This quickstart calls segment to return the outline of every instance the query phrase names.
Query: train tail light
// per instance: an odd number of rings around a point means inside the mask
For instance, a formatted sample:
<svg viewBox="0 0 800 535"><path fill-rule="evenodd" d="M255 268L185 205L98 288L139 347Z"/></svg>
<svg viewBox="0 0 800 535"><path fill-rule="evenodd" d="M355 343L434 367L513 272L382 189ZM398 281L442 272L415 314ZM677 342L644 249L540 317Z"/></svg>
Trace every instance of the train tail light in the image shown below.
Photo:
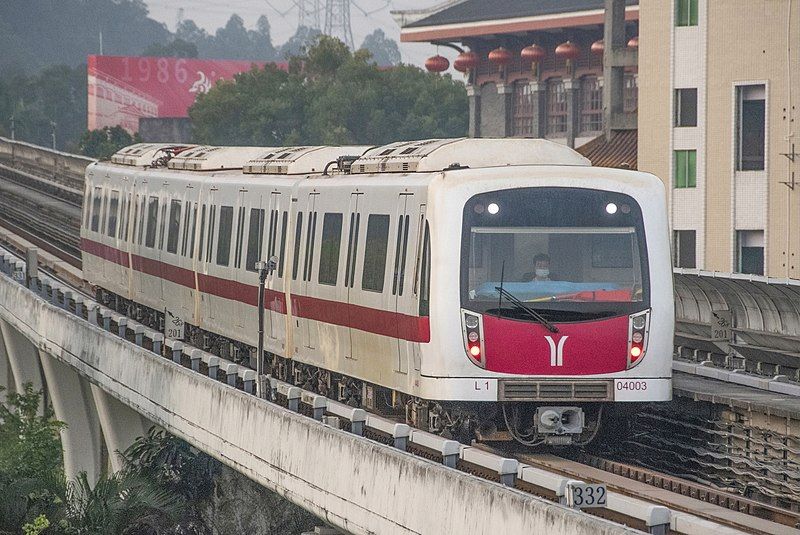
<svg viewBox="0 0 800 535"><path fill-rule="evenodd" d="M627 369L631 369L640 363L643 359L646 353L649 330L649 321L650 311L649 310L629 316L629 331L628 344Z"/></svg>
<svg viewBox="0 0 800 535"><path fill-rule="evenodd" d="M485 368L484 342L483 335L482 316L472 312L462 310L462 328L466 352L471 361L482 368Z"/></svg>

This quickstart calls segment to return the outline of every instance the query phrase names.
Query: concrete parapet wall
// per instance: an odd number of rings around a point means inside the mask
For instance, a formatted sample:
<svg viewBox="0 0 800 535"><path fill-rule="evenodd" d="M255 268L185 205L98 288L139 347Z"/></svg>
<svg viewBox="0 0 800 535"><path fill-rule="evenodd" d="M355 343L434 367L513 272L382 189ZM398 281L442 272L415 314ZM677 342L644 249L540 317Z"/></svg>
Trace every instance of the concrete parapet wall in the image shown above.
<svg viewBox="0 0 800 535"><path fill-rule="evenodd" d="M443 466L323 425L210 379L109 334L48 303L6 277L0 275L0 318L43 350L73 367L90 381L152 421L261 484L347 532L356 534L467 533L471 534L534 533L561 535L637 533L624 527Z"/></svg>
<svg viewBox="0 0 800 535"><path fill-rule="evenodd" d="M87 166L96 160L87 157L54 150L29 143L18 141L0 137L0 160L18 162L26 165L26 167L35 168L45 171L59 177L60 181L68 181L82 187L84 174Z"/></svg>

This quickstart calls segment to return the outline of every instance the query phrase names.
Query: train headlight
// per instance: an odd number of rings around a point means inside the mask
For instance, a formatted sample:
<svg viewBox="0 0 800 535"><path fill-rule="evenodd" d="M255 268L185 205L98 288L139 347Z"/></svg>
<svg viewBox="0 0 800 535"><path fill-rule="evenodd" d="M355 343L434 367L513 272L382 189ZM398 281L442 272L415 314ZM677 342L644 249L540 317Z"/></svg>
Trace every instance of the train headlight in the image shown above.
<svg viewBox="0 0 800 535"><path fill-rule="evenodd" d="M612 202L613 203L608 203L605 208L606 212L611 215L615 214L617 212L618 208L616 204Z"/></svg>
<svg viewBox="0 0 800 535"><path fill-rule="evenodd" d="M492 215L498 214L499 210L499 205L495 203L490 203L487 207L487 212Z"/></svg>
<svg viewBox="0 0 800 535"><path fill-rule="evenodd" d="M649 331L649 319L650 311L649 310L629 316L629 331L628 344L627 369L631 369L637 365L642 361L646 351Z"/></svg>
<svg viewBox="0 0 800 535"><path fill-rule="evenodd" d="M482 332L482 319L481 315L466 310L462 310L462 330L466 352L471 361L482 368L485 368L484 351L484 342Z"/></svg>

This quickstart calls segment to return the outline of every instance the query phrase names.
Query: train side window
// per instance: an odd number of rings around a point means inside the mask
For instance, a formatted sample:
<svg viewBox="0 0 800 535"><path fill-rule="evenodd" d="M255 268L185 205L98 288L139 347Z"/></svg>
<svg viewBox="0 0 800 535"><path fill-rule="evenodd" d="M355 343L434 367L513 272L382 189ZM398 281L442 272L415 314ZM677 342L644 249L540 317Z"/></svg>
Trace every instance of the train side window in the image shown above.
<svg viewBox="0 0 800 535"><path fill-rule="evenodd" d="M125 223L126 215L126 198L124 192L120 197L119 209L118 216L118 221L116 231L112 237L121 238L123 237L123 232Z"/></svg>
<svg viewBox="0 0 800 535"><path fill-rule="evenodd" d="M147 226L145 240L145 245L151 248L155 247L159 201L158 197L154 196L149 197L147 212Z"/></svg>
<svg viewBox="0 0 800 535"><path fill-rule="evenodd" d="M345 275L345 286L353 288L358 245L360 221L360 213L351 213L347 257Z"/></svg>
<svg viewBox="0 0 800 535"><path fill-rule="evenodd" d="M211 204L209 214L209 218L208 239L206 251L206 262L211 262L211 258L214 240L214 234L216 219L216 206Z"/></svg>
<svg viewBox="0 0 800 535"><path fill-rule="evenodd" d="M398 224L398 228L394 268L393 289L392 291L393 295L402 295L404 287L405 270L407 251L407 246L410 215L405 215L400 217Z"/></svg>
<svg viewBox="0 0 800 535"><path fill-rule="evenodd" d="M425 225L420 280L421 278L420 291L419 316L429 316L430 285L430 262L431 258L430 247L430 235L428 222L426 221Z"/></svg>
<svg viewBox="0 0 800 535"><path fill-rule="evenodd" d="M278 210L270 210L270 217L269 226L267 231L268 235L268 242L267 246L266 253L267 258L271 257L274 253L275 247L275 240L278 218Z"/></svg>
<svg viewBox="0 0 800 535"><path fill-rule="evenodd" d="M183 229L181 239L181 255L185 257L187 250L188 240L191 210L192 202L187 202L183 220Z"/></svg>
<svg viewBox="0 0 800 535"><path fill-rule="evenodd" d="M133 223L132 243L135 243L139 226L139 214L140 196L136 193L134 203L132 207L133 215Z"/></svg>
<svg viewBox="0 0 800 535"><path fill-rule="evenodd" d="M165 202L161 207L161 214L159 230L159 239L158 248L163 251L164 243L164 237L166 232L167 222L167 203Z"/></svg>
<svg viewBox="0 0 800 535"><path fill-rule="evenodd" d="M108 219L109 197L109 192L105 192L103 196L101 211L100 229L99 230L101 234L104 234L106 231Z"/></svg>
<svg viewBox="0 0 800 535"><path fill-rule="evenodd" d="M119 191L113 190L110 194L110 199L108 212L109 212L107 228L107 235L110 237L116 237L118 220L119 202Z"/></svg>
<svg viewBox="0 0 800 535"><path fill-rule="evenodd" d="M169 222L167 241L167 252L174 254L177 254L181 218L182 204L180 200L172 200L170 205Z"/></svg>
<svg viewBox="0 0 800 535"><path fill-rule="evenodd" d="M278 277L281 278L283 277L285 254L286 240L288 232L288 211L284 211L282 216L281 231L281 237L279 254L278 273Z"/></svg>
<svg viewBox="0 0 800 535"><path fill-rule="evenodd" d="M204 244L205 243L206 223L206 205L203 205L201 211L200 233L197 257L198 261L202 261Z"/></svg>
<svg viewBox="0 0 800 535"><path fill-rule="evenodd" d="M302 234L303 220L303 212L298 212L297 219L295 231L294 246L293 261L293 271L292 275L293 281L297 279L298 274L300 251L300 242Z"/></svg>
<svg viewBox="0 0 800 535"><path fill-rule="evenodd" d="M188 258L194 258L194 252L198 211L198 204L193 202L192 217L191 215L190 225L191 226L189 243L187 248Z"/></svg>
<svg viewBox="0 0 800 535"><path fill-rule="evenodd" d="M307 233L306 240L305 260L303 281L307 281L311 280L311 276L313 269L314 245L315 241L316 226L317 212L309 212Z"/></svg>
<svg viewBox="0 0 800 535"><path fill-rule="evenodd" d="M372 214L368 217L362 279L362 289L377 292L383 292L387 256L390 216L383 214Z"/></svg>
<svg viewBox="0 0 800 535"><path fill-rule="evenodd" d="M121 227L121 233L120 238L127 241L129 233L131 205L132 198L133 196L131 192L128 192L123 203L122 213L122 217L123 223Z"/></svg>
<svg viewBox="0 0 800 535"><path fill-rule="evenodd" d="M338 266L341 241L342 222L343 216L341 213L325 213L323 217L323 226L321 240L321 249L318 282L321 284L332 285L336 285L338 277Z"/></svg>
<svg viewBox="0 0 800 535"><path fill-rule="evenodd" d="M261 260L261 252L263 240L265 209L252 208L250 212L250 216L248 238L248 244L246 256L246 270L256 272L255 263Z"/></svg>
<svg viewBox="0 0 800 535"><path fill-rule="evenodd" d="M99 229L99 225L100 211L102 200L102 191L100 187L95 187L92 202L91 225L91 230L96 233Z"/></svg>
<svg viewBox="0 0 800 535"><path fill-rule="evenodd" d="M142 246L144 234L144 229L146 225L145 216L145 207L146 197L144 194L138 204L138 216L139 220L138 237L138 244Z"/></svg>
<svg viewBox="0 0 800 535"><path fill-rule="evenodd" d="M234 265L235 268L241 268L241 255L243 247L243 238L245 215L245 207L241 206L238 211L237 224L237 231L235 252Z"/></svg>
<svg viewBox="0 0 800 535"><path fill-rule="evenodd" d="M221 206L220 211L218 239L216 259L216 263L221 266L229 266L233 215L233 206Z"/></svg>

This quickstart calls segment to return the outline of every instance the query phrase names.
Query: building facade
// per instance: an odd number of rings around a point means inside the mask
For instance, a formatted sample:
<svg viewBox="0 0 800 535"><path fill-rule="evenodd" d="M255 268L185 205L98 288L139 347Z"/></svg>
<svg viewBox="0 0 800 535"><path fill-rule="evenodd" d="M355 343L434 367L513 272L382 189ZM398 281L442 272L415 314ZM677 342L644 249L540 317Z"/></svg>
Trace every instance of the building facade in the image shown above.
<svg viewBox="0 0 800 535"><path fill-rule="evenodd" d="M395 14L401 23L401 41L439 44L474 53L475 64L465 74L470 105L469 134L474 137L542 137L578 147L601 134L604 128L603 87L604 0L539 0L534 2L523 0L499 0L489 3L482 0L466 0L461 2L444 4L441 9L411 17L401 12ZM633 128L636 123L638 73L635 62L624 73L624 109ZM638 44L638 3L628 0L625 15L626 41L633 50ZM536 44L535 58L542 54L540 61L533 61L522 51Z"/></svg>
<svg viewBox="0 0 800 535"><path fill-rule="evenodd" d="M706 0L641 0L640 28L643 36L639 52L638 167L662 177L668 189L675 266L796 278L800 278L800 174L794 179L800 156L796 152L797 104L792 100L800 98L800 7L790 0L729 0L723 3Z"/></svg>

